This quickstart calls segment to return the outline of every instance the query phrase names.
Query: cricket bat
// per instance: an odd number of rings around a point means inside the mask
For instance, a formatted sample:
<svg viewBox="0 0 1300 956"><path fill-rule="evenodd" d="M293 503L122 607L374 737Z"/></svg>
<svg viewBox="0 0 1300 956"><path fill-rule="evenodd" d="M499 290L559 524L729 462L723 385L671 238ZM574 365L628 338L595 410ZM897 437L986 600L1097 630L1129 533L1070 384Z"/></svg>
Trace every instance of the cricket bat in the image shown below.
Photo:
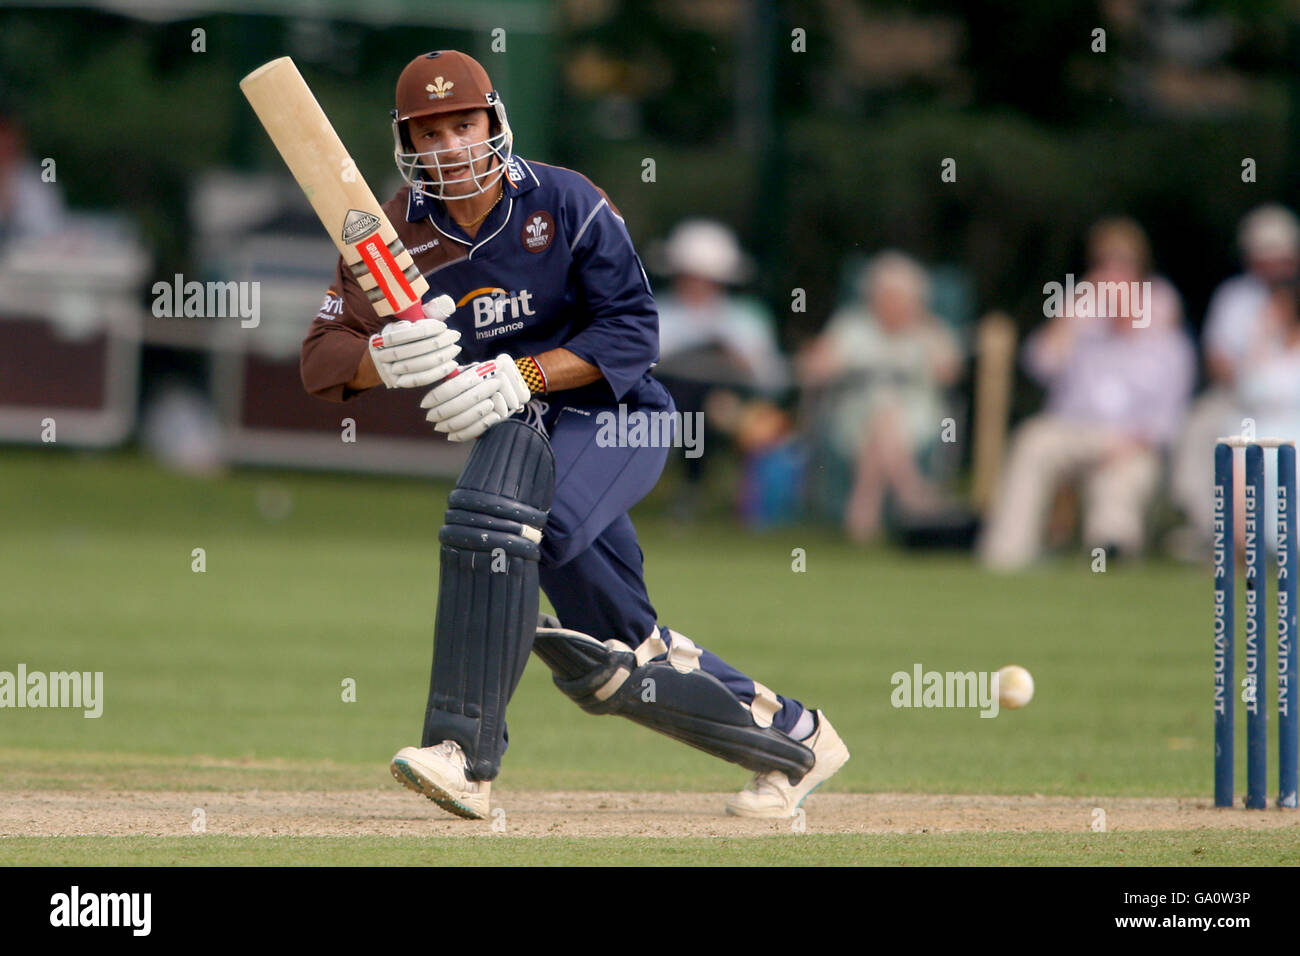
<svg viewBox="0 0 1300 956"><path fill-rule="evenodd" d="M240 80L240 88L379 316L417 320L424 317L420 304L429 287L291 58L282 56L263 65Z"/></svg>

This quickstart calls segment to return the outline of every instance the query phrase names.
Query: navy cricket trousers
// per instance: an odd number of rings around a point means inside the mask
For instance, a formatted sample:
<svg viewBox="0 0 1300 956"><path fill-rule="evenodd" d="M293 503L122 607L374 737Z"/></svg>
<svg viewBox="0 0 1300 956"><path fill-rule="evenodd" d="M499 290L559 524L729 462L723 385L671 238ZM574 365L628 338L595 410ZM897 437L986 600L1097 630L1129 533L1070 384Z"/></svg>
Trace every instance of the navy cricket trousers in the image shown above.
<svg viewBox="0 0 1300 956"><path fill-rule="evenodd" d="M609 416L618 411L610 406L543 406L542 417L556 459L556 490L542 542L539 582L564 626L603 640L618 639L634 649L657 631L669 647L673 639L668 628L660 626L644 582L642 553L628 511L656 485L672 448L607 440L611 433ZM764 687L705 649L700 656L700 668L722 681L747 707ZM662 387L641 390L642 403L628 408L628 414L674 411L672 400ZM780 705L771 725L788 734L805 710L797 700L775 695ZM662 396L651 404L644 401L647 393Z"/></svg>

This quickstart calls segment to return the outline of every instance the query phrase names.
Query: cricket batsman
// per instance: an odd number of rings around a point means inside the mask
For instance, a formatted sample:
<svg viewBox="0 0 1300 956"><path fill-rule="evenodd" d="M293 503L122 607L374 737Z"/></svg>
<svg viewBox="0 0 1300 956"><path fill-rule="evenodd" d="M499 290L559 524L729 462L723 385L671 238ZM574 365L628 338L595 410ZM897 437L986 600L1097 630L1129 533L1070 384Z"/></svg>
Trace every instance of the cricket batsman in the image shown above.
<svg viewBox="0 0 1300 956"><path fill-rule="evenodd" d="M490 789L507 746L506 708L532 651L550 668L556 686L588 713L619 715L750 770L755 776L725 807L740 817L789 817L812 790L842 768L850 754L826 716L753 680L677 631L660 624L644 583L641 552L628 511L653 488L667 460L667 444L599 441L601 411L663 416L675 412L667 390L648 373L658 358L658 319L653 294L622 217L607 195L579 173L516 156L504 105L480 63L450 49L417 56L398 77L392 123L397 165L407 185L383 206L429 286L421 320L380 324L364 292L344 260L302 346L301 373L308 393L340 403L371 387L428 389L421 404L434 428L456 442L476 442L449 501L443 528L432 671L420 747L403 747L390 763L395 779L457 816L477 819L490 815ZM538 615L540 586L559 616Z"/></svg>

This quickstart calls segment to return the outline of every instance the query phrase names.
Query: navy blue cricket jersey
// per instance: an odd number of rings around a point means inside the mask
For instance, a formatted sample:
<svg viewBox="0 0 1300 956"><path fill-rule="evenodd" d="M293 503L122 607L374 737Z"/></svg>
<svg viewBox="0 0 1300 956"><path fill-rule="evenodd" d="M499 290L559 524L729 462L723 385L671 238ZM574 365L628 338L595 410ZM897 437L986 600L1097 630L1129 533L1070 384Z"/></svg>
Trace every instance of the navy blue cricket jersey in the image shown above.
<svg viewBox="0 0 1300 956"><path fill-rule="evenodd" d="M658 317L650 285L622 218L605 193L579 172L513 157L507 166L502 199L484 220L474 240L449 217L441 203L405 187L382 206L430 287L426 300L447 293L458 305L447 324L462 331L460 364L480 361L504 353L516 358L562 346L600 369L604 380L547 396L551 406L666 405L664 390L648 373L658 356ZM387 321L379 318L340 256L335 278L302 346L302 381L311 394L331 401L345 401L357 394L344 384L353 377L370 339Z"/></svg>

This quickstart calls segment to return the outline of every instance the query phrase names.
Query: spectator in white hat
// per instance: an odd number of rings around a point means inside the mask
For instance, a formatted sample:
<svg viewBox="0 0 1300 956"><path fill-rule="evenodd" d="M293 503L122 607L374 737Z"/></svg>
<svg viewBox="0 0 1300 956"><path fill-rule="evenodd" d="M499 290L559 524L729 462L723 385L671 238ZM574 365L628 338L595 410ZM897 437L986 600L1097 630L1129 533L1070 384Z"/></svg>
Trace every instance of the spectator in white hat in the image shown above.
<svg viewBox="0 0 1300 956"><path fill-rule="evenodd" d="M703 413L712 398L726 391L742 399L779 396L789 382L788 364L779 347L772 318L761 302L733 291L753 277L753 266L731 229L721 223L704 219L686 219L675 226L666 241L651 248L649 258L652 270L671 277L671 291L656 297L659 315L660 358L654 373L670 391L680 414ZM694 486L702 479L705 455L686 459L686 478ZM722 436L713 431L706 433L705 446Z"/></svg>
<svg viewBox="0 0 1300 956"><path fill-rule="evenodd" d="M1291 211L1279 205L1265 205L1254 210L1243 219L1239 231L1239 241L1246 271L1223 282L1216 290L1210 302L1203 335L1207 371L1213 383L1230 385L1235 382L1241 361L1249 352L1258 325L1263 319L1272 290L1276 287L1294 280L1300 272L1300 223Z"/></svg>
<svg viewBox="0 0 1300 956"><path fill-rule="evenodd" d="M778 391L788 383L787 364L779 349L770 315L760 303L734 294L731 289L752 279L753 264L739 245L733 232L722 223L701 219L687 219L675 226L666 242L651 251L651 263L655 270L672 277L671 292L658 298L660 325L660 360L658 371L668 376L692 378L710 384L738 384L764 392ZM705 366L713 368L711 373L704 373Z"/></svg>

